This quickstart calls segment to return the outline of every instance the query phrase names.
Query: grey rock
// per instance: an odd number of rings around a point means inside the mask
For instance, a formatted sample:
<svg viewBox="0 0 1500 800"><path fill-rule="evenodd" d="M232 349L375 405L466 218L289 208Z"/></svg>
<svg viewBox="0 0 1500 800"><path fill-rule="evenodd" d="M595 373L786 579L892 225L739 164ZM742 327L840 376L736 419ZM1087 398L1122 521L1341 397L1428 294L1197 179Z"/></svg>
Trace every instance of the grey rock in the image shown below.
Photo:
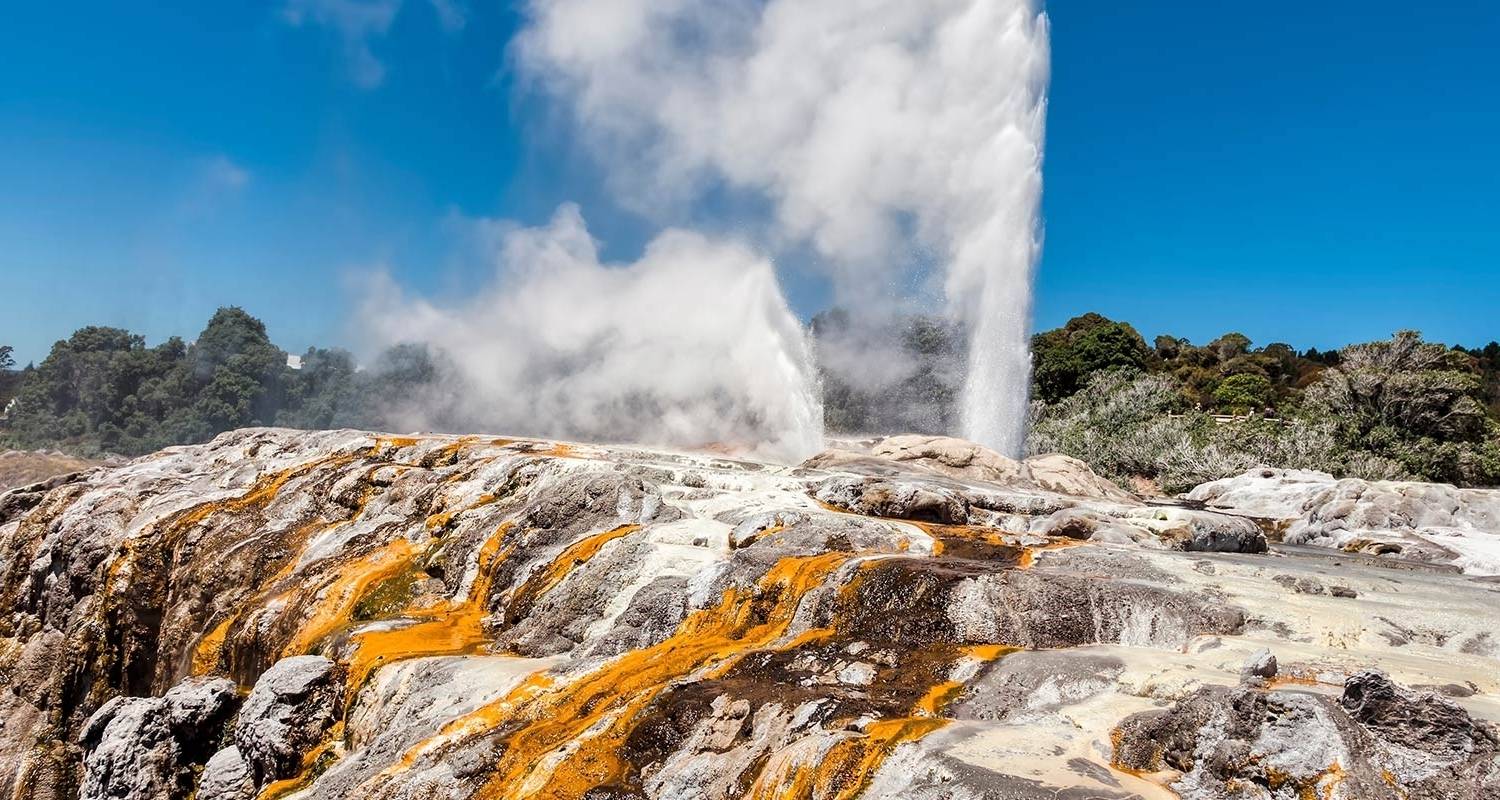
<svg viewBox="0 0 1500 800"><path fill-rule="evenodd" d="M1171 768L1182 774L1170 787L1186 800L1239 800L1235 786L1275 786L1282 794L1251 795L1265 798L1327 796L1331 786L1340 787L1337 796L1362 800L1435 800L1451 798L1490 800L1500 796L1500 773L1493 767L1498 750L1494 732L1445 699L1404 689L1377 672L1352 676L1340 701L1319 695L1245 688L1204 687L1167 710L1147 712L1126 718L1116 731L1115 763L1126 768L1151 771Z"/></svg>
<svg viewBox="0 0 1500 800"><path fill-rule="evenodd" d="M1242 669L1242 675L1267 680L1276 677L1278 670L1278 662L1273 653L1268 649L1263 648L1250 655Z"/></svg>
<svg viewBox="0 0 1500 800"><path fill-rule="evenodd" d="M1042 521L1036 532L1052 537L1058 537L1079 540L1092 539L1101 526L1100 522L1089 512L1079 509L1065 509L1054 514Z"/></svg>
<svg viewBox="0 0 1500 800"><path fill-rule="evenodd" d="M732 797L864 754L885 758L864 796L929 800L1128 797L1138 784L1108 766L1112 724L1099 709L1175 706L1121 734L1121 757L1182 765L1177 791L1185 798L1289 800L1314 789L1326 800L1391 800L1381 769L1411 798L1491 798L1496 756L1489 728L1413 692L1365 677L1345 702L1301 688L1201 687L1232 679L1251 640L1326 666L1402 656L1403 674L1436 685L1474 709L1492 709L1496 692L1485 676L1500 648L1484 626L1497 587L1423 565L1416 573L1391 560L1278 543L1274 555L1186 553L1188 549L1257 550L1262 523L1244 516L1099 496L1078 464L1022 462L1019 476L981 475L958 449L799 468L633 448L466 437L246 430L60 484L0 528L0 605L7 607L0 670L0 795L18 800L71 800L88 769L94 796L179 798L193 787L204 800L247 800L277 778L301 773L310 752L325 753L301 795L314 799L457 800L484 795L520 736L604 737L630 772L626 786L600 787L593 795L683 799ZM228 691L175 683L200 654L256 692L229 740L208 719ZM877 754L862 738L927 712L951 721ZM433 623L440 634L392 643L377 632ZM612 732L572 730L578 701ZM343 670L378 654L385 657L354 686ZM1369 598L1332 600L1333 581L1358 587ZM1398 635L1411 651L1393 656L1379 636ZM565 760L590 751L548 741ZM622 665L650 685L622 686ZM1333 763L1350 775L1335 792Z"/></svg>
<svg viewBox="0 0 1500 800"><path fill-rule="evenodd" d="M1498 749L1494 731L1477 723L1459 706L1435 693L1409 690L1397 684L1380 671L1364 671L1347 678L1340 703L1350 716L1386 742L1422 751L1447 761L1458 761L1479 753L1492 753Z"/></svg>
<svg viewBox="0 0 1500 800"><path fill-rule="evenodd" d="M260 677L244 703L234 729L234 743L259 785L294 775L300 768L303 755L320 741L325 730L333 723L343 690L341 678L336 663L322 656L308 655L286 658L278 661Z"/></svg>
<svg viewBox="0 0 1500 800"><path fill-rule="evenodd" d="M192 790L193 767L201 763L231 712L235 701L234 683L224 679L189 679L159 698L117 697L100 707L83 726L80 742L84 750L84 776L79 791L79 800L151 800L186 797Z"/></svg>
<svg viewBox="0 0 1500 800"><path fill-rule="evenodd" d="M1447 564L1461 562L1465 571L1478 575L1500 574L1500 561L1493 556L1474 555L1464 558L1445 544L1455 536L1488 538L1500 533L1500 491L1492 489L1459 489L1449 485L1414 482L1341 479L1316 471L1258 468L1240 475L1201 485L1187 496L1213 507L1280 521L1288 544L1304 544L1379 555L1389 555Z"/></svg>
<svg viewBox="0 0 1500 800"><path fill-rule="evenodd" d="M969 503L957 492L935 485L911 481L848 477L835 477L824 480L816 487L812 495L820 501L859 514L868 516L949 524L963 524L969 522Z"/></svg>
<svg viewBox="0 0 1500 800"><path fill-rule="evenodd" d="M1299 594L1321 595L1326 593L1326 587L1319 581L1313 578L1305 576L1296 576L1284 574L1272 575L1272 580L1282 586Z"/></svg>
<svg viewBox="0 0 1500 800"><path fill-rule="evenodd" d="M230 746L215 753L205 765L200 778L196 796L197 800L253 800L256 796L256 783L249 767L237 747Z"/></svg>
<svg viewBox="0 0 1500 800"><path fill-rule="evenodd" d="M1265 534L1253 520L1229 515L1195 511L1188 516L1188 536L1180 545L1182 549L1193 552L1264 553L1269 549Z"/></svg>
<svg viewBox="0 0 1500 800"><path fill-rule="evenodd" d="M1124 663L1114 657L1055 650L1017 652L1007 656L972 683L962 699L948 709L949 715L958 720L985 720L1002 721L1072 704L1110 690L1124 669Z"/></svg>

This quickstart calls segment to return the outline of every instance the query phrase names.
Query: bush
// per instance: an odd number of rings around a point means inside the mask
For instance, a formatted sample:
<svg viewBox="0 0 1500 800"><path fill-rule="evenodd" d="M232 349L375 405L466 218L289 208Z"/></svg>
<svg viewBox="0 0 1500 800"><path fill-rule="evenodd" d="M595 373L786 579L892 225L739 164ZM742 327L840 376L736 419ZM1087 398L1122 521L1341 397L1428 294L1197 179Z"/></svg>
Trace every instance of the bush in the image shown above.
<svg viewBox="0 0 1500 800"><path fill-rule="evenodd" d="M1342 352L1339 366L1328 369L1307 391L1308 412L1331 422L1343 447L1362 450L1398 465L1407 473L1421 479L1467 485L1500 485L1500 469L1495 468L1500 443L1500 425L1490 418L1484 404L1484 384L1475 359L1467 353L1424 341L1416 331L1400 331L1389 341L1350 346Z"/></svg>
<svg viewBox="0 0 1500 800"><path fill-rule="evenodd" d="M1034 374L1037 396L1047 402L1057 402L1073 395L1096 373L1112 369L1144 370L1149 362L1153 353L1139 333L1131 325L1115 322L1097 314L1087 314L1069 321L1065 327L1039 335L1033 339Z"/></svg>
<svg viewBox="0 0 1500 800"><path fill-rule="evenodd" d="M1327 419L1305 416L1289 421L1255 418L1220 425L1203 412L1185 406L1174 382L1169 377L1128 371L1110 371L1096 375L1079 393L1058 404L1033 403L1028 452L1033 455L1056 451L1082 459L1103 475L1123 484L1139 477L1155 481L1165 493L1182 493L1202 483L1235 475L1259 466L1317 470L1340 476L1373 479L1411 478L1411 474L1400 461L1350 447L1340 439L1337 426Z"/></svg>

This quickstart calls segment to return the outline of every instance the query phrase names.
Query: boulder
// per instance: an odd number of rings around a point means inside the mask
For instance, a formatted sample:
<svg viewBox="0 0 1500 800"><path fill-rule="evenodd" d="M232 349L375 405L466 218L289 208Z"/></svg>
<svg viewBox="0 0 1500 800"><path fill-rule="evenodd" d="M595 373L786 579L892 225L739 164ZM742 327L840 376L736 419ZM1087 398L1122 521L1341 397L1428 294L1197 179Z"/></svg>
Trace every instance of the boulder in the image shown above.
<svg viewBox="0 0 1500 800"><path fill-rule="evenodd" d="M1242 674L1249 678L1267 680L1274 678L1278 672L1278 663L1274 654L1269 649L1263 648L1250 655L1242 669Z"/></svg>
<svg viewBox="0 0 1500 800"><path fill-rule="evenodd" d="M235 706L235 684L225 679L190 679L166 692L161 698L117 697L101 706L85 724L79 741L85 751L83 779L79 792L79 800L157 800L188 797L192 789L193 767L203 762Z"/></svg>
<svg viewBox="0 0 1500 800"><path fill-rule="evenodd" d="M1144 712L1125 719L1115 732L1115 763L1122 768L1145 771L1175 770L1181 774L1170 786L1183 800L1239 800L1238 786L1273 787L1280 793L1251 795L1258 797L1321 797L1351 800L1435 800L1460 797L1487 800L1500 796L1500 770L1495 770L1496 732L1445 699L1400 687L1380 673L1368 672L1349 677L1342 698L1251 688L1202 687L1167 710Z"/></svg>
<svg viewBox="0 0 1500 800"><path fill-rule="evenodd" d="M1136 505L1139 499L1096 473L1083 461L1061 454L1036 456L1021 462L973 442L950 437L917 435L900 435L878 440L867 451L848 447L862 447L864 443L846 443L843 447L828 450L803 463L802 467L889 478L935 473L964 481L994 484L1011 488L1040 490L1057 494Z"/></svg>
<svg viewBox="0 0 1500 800"><path fill-rule="evenodd" d="M1266 553L1269 546L1264 532L1254 520L1230 515L1204 512L1183 512L1183 518L1186 523L1186 536L1176 543L1179 548L1191 552Z"/></svg>
<svg viewBox="0 0 1500 800"><path fill-rule="evenodd" d="M203 767L195 800L255 800L257 793L256 783L250 769L237 747L230 746L215 753Z"/></svg>
<svg viewBox="0 0 1500 800"><path fill-rule="evenodd" d="M1060 494L1077 497L1105 499L1121 503L1136 504L1140 502L1138 498L1098 474L1086 462L1061 454L1051 454L1029 458L1023 463L1022 475L1026 482L1039 488Z"/></svg>
<svg viewBox="0 0 1500 800"><path fill-rule="evenodd" d="M966 524L969 520L969 503L957 492L939 486L910 481L887 480L871 478L833 477L823 481L813 490L813 496L823 503L866 516L950 524Z"/></svg>
<svg viewBox="0 0 1500 800"><path fill-rule="evenodd" d="M285 658L277 662L260 677L246 699L234 729L234 743L258 785L295 775L301 769L303 756L314 747L334 720L343 693L342 676L335 662L322 656L308 655Z"/></svg>
<svg viewBox="0 0 1500 800"><path fill-rule="evenodd" d="M1448 485L1406 481L1369 481L1358 479L1338 479L1323 472L1262 468L1201 485L1187 495L1187 499L1246 515L1281 521L1287 544L1302 544L1453 565L1473 575L1500 575L1500 490L1461 489Z"/></svg>
<svg viewBox="0 0 1500 800"><path fill-rule="evenodd" d="M1421 751L1445 763L1455 763L1483 753L1494 753L1498 750L1495 730L1477 724L1467 712L1449 700L1429 691L1416 691L1400 686L1383 673L1376 671L1364 671L1351 676L1346 681L1340 704L1351 717L1384 742Z"/></svg>
<svg viewBox="0 0 1500 800"><path fill-rule="evenodd" d="M976 443L951 437L916 435L901 435L885 438L873 446L872 453L876 456L898 462L912 463L945 475L1002 484L1015 483L1023 477L1022 463Z"/></svg>

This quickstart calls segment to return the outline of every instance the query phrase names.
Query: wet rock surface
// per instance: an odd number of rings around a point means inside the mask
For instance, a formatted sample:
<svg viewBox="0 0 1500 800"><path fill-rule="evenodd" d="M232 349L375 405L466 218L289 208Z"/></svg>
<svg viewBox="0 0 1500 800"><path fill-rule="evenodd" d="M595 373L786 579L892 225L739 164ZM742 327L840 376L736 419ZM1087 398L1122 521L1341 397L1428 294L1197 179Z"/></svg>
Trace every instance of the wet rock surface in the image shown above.
<svg viewBox="0 0 1500 800"><path fill-rule="evenodd" d="M333 724L343 692L342 677L335 662L322 656L309 655L284 658L260 676L241 708L233 730L234 750L257 785L298 774L303 766L304 756L320 742L325 731Z"/></svg>
<svg viewBox="0 0 1500 800"><path fill-rule="evenodd" d="M250 429L0 498L0 787L9 797L388 798L842 798L1491 797L1496 747L1491 721L1500 716L1500 648L1491 631L1500 588L1440 564L1276 543L1272 514L1143 503L1070 458L1017 461L951 438L895 437L832 450L796 468L712 456L529 440Z"/></svg>

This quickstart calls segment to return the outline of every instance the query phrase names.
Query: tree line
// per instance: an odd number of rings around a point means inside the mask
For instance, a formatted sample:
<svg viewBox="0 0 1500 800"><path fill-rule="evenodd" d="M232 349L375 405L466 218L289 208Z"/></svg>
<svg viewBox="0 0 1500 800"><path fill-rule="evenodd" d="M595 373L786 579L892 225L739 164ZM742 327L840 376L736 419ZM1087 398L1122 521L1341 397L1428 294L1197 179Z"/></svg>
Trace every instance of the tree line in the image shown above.
<svg viewBox="0 0 1500 800"><path fill-rule="evenodd" d="M0 446L22 449L54 448L85 456L105 454L142 455L170 445L203 442L222 432L248 426L273 425L307 429L387 427L387 410L414 385L436 380L436 364L424 347L405 345L386 350L369 369L359 369L351 353L337 349L308 348L295 369L284 352L270 341L263 323L238 307L220 308L192 343L175 336L151 348L141 336L119 328L88 326L55 344L43 362L15 371L6 363L0 388L0 408L6 409L0 427Z"/></svg>
<svg viewBox="0 0 1500 800"><path fill-rule="evenodd" d="M1090 312L1033 337L1033 383L1029 451L1073 454L1119 481L1144 480L1163 490L1178 491L1259 465L1316 469L1342 476L1431 480L1467 485L1500 486L1500 342L1473 349L1427 342L1415 331L1399 331L1390 340L1350 345L1337 351L1299 350L1283 342L1256 347L1249 337L1232 331L1201 346L1179 336L1159 335L1150 344L1133 326ZM963 331L930 318L914 317L899 322L899 346L916 367L886 386L861 386L855 375L824 370L825 410L829 430L856 433L887 432L892 416L924 433L953 431L962 370L932 368L962 359ZM837 339L841 317L825 315L814 321L814 334L822 350ZM1234 415L1241 420L1227 426L1213 415ZM908 409L925 406L930 410L912 415Z"/></svg>
<svg viewBox="0 0 1500 800"><path fill-rule="evenodd" d="M1314 468L1345 475L1436 480L1468 485L1500 485L1500 342L1473 349L1427 342L1414 331L1325 353L1277 342L1259 347L1241 333L1228 333L1200 346L1180 337L1159 336L1149 344L1131 325L1091 313L1033 337L1032 449L1069 452L1117 479L1145 479L1171 490L1257 464ZM43 362L16 370L10 346L0 347L0 447L54 448L86 456L103 454L140 455L171 445L206 441L221 432L247 426L389 429L402 426L399 410L441 379L442 358L419 345L394 346L363 368L344 350L308 348L296 368L268 336L263 323L238 307L220 308L191 343L176 337L150 348L142 336L118 328L87 326L55 344ZM905 365L873 383L843 345L873 335L836 310L815 317L811 328L820 355L827 427L834 433L952 432L963 373L963 331L942 320L918 315L892 320L876 336L889 361ZM1240 415L1244 423L1219 425L1210 414Z"/></svg>

